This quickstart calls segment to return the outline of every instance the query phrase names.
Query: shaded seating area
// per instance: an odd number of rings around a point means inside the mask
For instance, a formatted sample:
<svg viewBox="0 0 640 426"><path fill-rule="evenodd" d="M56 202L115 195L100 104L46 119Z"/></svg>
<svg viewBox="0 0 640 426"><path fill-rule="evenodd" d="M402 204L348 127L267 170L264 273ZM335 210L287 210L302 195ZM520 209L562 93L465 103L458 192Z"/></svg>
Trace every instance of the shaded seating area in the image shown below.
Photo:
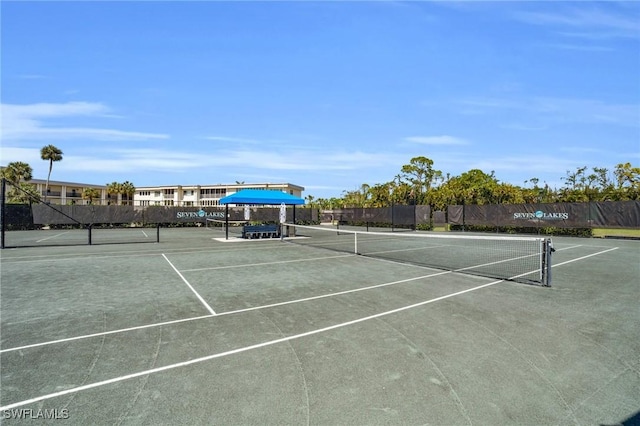
<svg viewBox="0 0 640 426"><path fill-rule="evenodd" d="M295 205L304 205L304 199L280 191L270 190L245 189L220 199L220 204L226 205L225 218L227 231L225 237L228 240L228 225L229 215L228 211L229 205L245 205L254 206L258 205L279 207L281 210L280 223L284 223L286 219L285 206L293 206L293 222L295 222ZM278 238L281 236L281 227L277 224L248 225L248 224L243 226L242 238L247 239ZM246 216L244 220L250 220Z"/></svg>

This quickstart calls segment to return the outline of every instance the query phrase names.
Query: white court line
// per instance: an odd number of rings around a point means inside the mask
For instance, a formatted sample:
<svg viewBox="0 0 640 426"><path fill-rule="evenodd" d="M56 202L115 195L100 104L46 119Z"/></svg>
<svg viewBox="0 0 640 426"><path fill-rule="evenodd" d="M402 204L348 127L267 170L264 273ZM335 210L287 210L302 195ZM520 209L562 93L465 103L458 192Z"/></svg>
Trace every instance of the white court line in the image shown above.
<svg viewBox="0 0 640 426"><path fill-rule="evenodd" d="M146 238L148 238L148 236L144 230L141 230L141 231Z"/></svg>
<svg viewBox="0 0 640 426"><path fill-rule="evenodd" d="M63 235L70 232L71 231L66 231L52 236L41 239L36 241L37 243L48 240L49 239L55 238L59 236Z"/></svg>
<svg viewBox="0 0 640 426"><path fill-rule="evenodd" d="M46 346L73 341L86 339L94 337L98 337L126 332L170 325L214 317L215 315L204 315L202 316L168 321L159 323L149 324L114 330L72 337L51 341L27 345L0 350L0 354L32 348Z"/></svg>
<svg viewBox="0 0 640 426"><path fill-rule="evenodd" d="M575 259L570 260L556 264L552 264L552 267L560 266L591 257L605 253L615 250L619 249L619 247L615 247L607 250L580 257ZM569 247L572 248L574 247Z"/></svg>
<svg viewBox="0 0 640 426"><path fill-rule="evenodd" d="M502 282L505 280L500 280L489 283L421 302L407 306L345 322L307 332L285 337L248 346L224 352L198 358L183 362L168 365L110 379L52 393L0 407L0 411L13 409L25 405L45 400L107 385L135 378L166 371L207 361L252 350L270 346L285 342L345 327L373 319L379 318L439 301L494 285Z"/></svg>
<svg viewBox="0 0 640 426"><path fill-rule="evenodd" d="M346 257L350 257L357 256L354 254L343 254L339 255L304 259L298 259L281 261L247 264L231 265L212 267L189 269L182 270L185 272L202 271L209 270L214 270L236 268L261 266L277 264L281 264L299 262L303 262L319 260L332 259Z"/></svg>
<svg viewBox="0 0 640 426"><path fill-rule="evenodd" d="M163 252L162 255L169 264L180 277L196 296L210 313L212 315L216 315L216 313L198 293L178 270L169 260Z"/></svg>
<svg viewBox="0 0 640 426"><path fill-rule="evenodd" d="M0 354L15 351L73 341L138 330L182 323L219 316L242 313L257 310L270 308L336 296L393 285L409 282L417 280L441 275L454 273L456 271L444 271L407 279L374 285L340 292L323 294L321 295L281 302L214 314L144 325L79 336L21 346L0 350ZM385 259L365 258L383 262L397 263L397 262ZM558 251L576 248L581 246L572 246L556 250ZM571 261L558 264L559 265L571 262ZM407 264L411 267L416 265ZM558 265L552 265L553 268ZM417 267L424 268L422 266Z"/></svg>
<svg viewBox="0 0 640 426"><path fill-rule="evenodd" d="M452 273L452 271L444 271L427 275L391 282L385 283L334 293L330 293L282 302L225 312L215 314L176 320L121 329L67 338L46 342L27 345L23 346L0 350L0 353L10 352L60 343L113 334L155 327L175 324L226 315L237 314L257 310L298 303L362 291L393 285L414 281L421 279Z"/></svg>
<svg viewBox="0 0 640 426"><path fill-rule="evenodd" d="M75 393L131 379L174 369L207 361L252 350L270 346L337 329L411 309L467 293L498 284L506 280L498 280L489 283L421 302L407 306L364 317L354 320L302 333L236 349L165 366L138 372L57 392L48 394L0 407L0 411L12 409L25 405L57 397ZM611 249L585 256L558 264L552 266L558 266L594 256L618 249L617 247ZM515 279L520 276L510 277Z"/></svg>
<svg viewBox="0 0 640 426"><path fill-rule="evenodd" d="M275 307L290 304L331 297L367 290L393 285L409 282L432 277L447 274L454 273L451 271L443 271L427 275L385 283L349 290L321 295L300 299L259 306L258 307L246 308L233 311L229 311L218 314L218 316L242 313L260 309Z"/></svg>
<svg viewBox="0 0 640 426"><path fill-rule="evenodd" d="M330 293L282 302L225 312L214 314L144 325L78 336L51 341L32 344L0 350L0 354L37 347L45 346L72 341L138 330L182 323L219 316L242 313L257 310L264 309L298 303L368 290L393 285L404 283L426 278L453 273L456 271L443 271L432 274L364 287L334 293ZM368 258L364 259L368 259L398 264L396 261L386 259ZM576 248L581 246L572 246L556 250L558 251ZM414 265L405 264L409 266L415 266L423 269L426 267ZM557 264L561 265L572 261ZM558 265L551 265L554 267Z"/></svg>

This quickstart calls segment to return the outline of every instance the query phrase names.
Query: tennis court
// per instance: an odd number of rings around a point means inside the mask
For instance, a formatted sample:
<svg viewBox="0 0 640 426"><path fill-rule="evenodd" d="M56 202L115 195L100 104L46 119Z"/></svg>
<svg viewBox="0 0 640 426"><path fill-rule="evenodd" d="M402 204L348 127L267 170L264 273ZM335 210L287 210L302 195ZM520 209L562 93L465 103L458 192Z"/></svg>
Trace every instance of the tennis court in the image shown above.
<svg viewBox="0 0 640 426"><path fill-rule="evenodd" d="M378 258L307 245L304 234L293 239L225 240L222 229L202 228L163 229L160 243L36 247L2 250L1 272L1 375L0 416L5 424L53 423L58 424L440 424L547 424L606 425L638 423L640 407L640 241L553 237L552 287L548 287L401 262L401 258ZM405 243L400 238L388 252L397 253ZM442 241L431 248L441 256ZM406 243L414 256L417 246Z"/></svg>

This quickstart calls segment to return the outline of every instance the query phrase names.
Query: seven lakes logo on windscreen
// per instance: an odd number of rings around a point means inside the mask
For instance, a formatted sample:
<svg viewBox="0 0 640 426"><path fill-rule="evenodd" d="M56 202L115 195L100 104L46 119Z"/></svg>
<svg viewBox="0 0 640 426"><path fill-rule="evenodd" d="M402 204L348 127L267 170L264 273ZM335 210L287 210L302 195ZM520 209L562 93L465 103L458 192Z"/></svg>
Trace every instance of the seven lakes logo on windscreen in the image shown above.
<svg viewBox="0 0 640 426"><path fill-rule="evenodd" d="M196 212L192 211L180 211L176 212L176 216L178 219L193 218L224 218L224 212L206 212L202 209Z"/></svg>
<svg viewBox="0 0 640 426"><path fill-rule="evenodd" d="M567 220L569 217L569 213L565 212L559 212L547 213L539 210L534 213L526 212L515 212L513 218L516 219L528 219L551 220Z"/></svg>

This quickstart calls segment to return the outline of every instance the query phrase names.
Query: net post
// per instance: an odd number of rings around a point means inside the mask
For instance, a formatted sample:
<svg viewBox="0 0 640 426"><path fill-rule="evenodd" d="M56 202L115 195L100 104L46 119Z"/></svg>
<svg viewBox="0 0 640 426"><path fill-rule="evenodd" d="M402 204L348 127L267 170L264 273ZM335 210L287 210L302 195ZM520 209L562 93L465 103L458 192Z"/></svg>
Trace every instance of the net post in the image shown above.
<svg viewBox="0 0 640 426"><path fill-rule="evenodd" d="M160 224L159 222L156 226L156 243L159 243L160 241Z"/></svg>
<svg viewBox="0 0 640 426"><path fill-rule="evenodd" d="M551 273L552 261L551 263L552 253L555 251L551 238L546 238L543 243L543 254L542 277L542 285L546 287L551 287Z"/></svg>
<svg viewBox="0 0 640 426"><path fill-rule="evenodd" d="M358 241L357 236L358 238L358 232L354 233L354 252L355 254L359 254L358 251Z"/></svg>
<svg viewBox="0 0 640 426"><path fill-rule="evenodd" d="M88 230L88 245L92 245L92 224L89 224L87 228Z"/></svg>

